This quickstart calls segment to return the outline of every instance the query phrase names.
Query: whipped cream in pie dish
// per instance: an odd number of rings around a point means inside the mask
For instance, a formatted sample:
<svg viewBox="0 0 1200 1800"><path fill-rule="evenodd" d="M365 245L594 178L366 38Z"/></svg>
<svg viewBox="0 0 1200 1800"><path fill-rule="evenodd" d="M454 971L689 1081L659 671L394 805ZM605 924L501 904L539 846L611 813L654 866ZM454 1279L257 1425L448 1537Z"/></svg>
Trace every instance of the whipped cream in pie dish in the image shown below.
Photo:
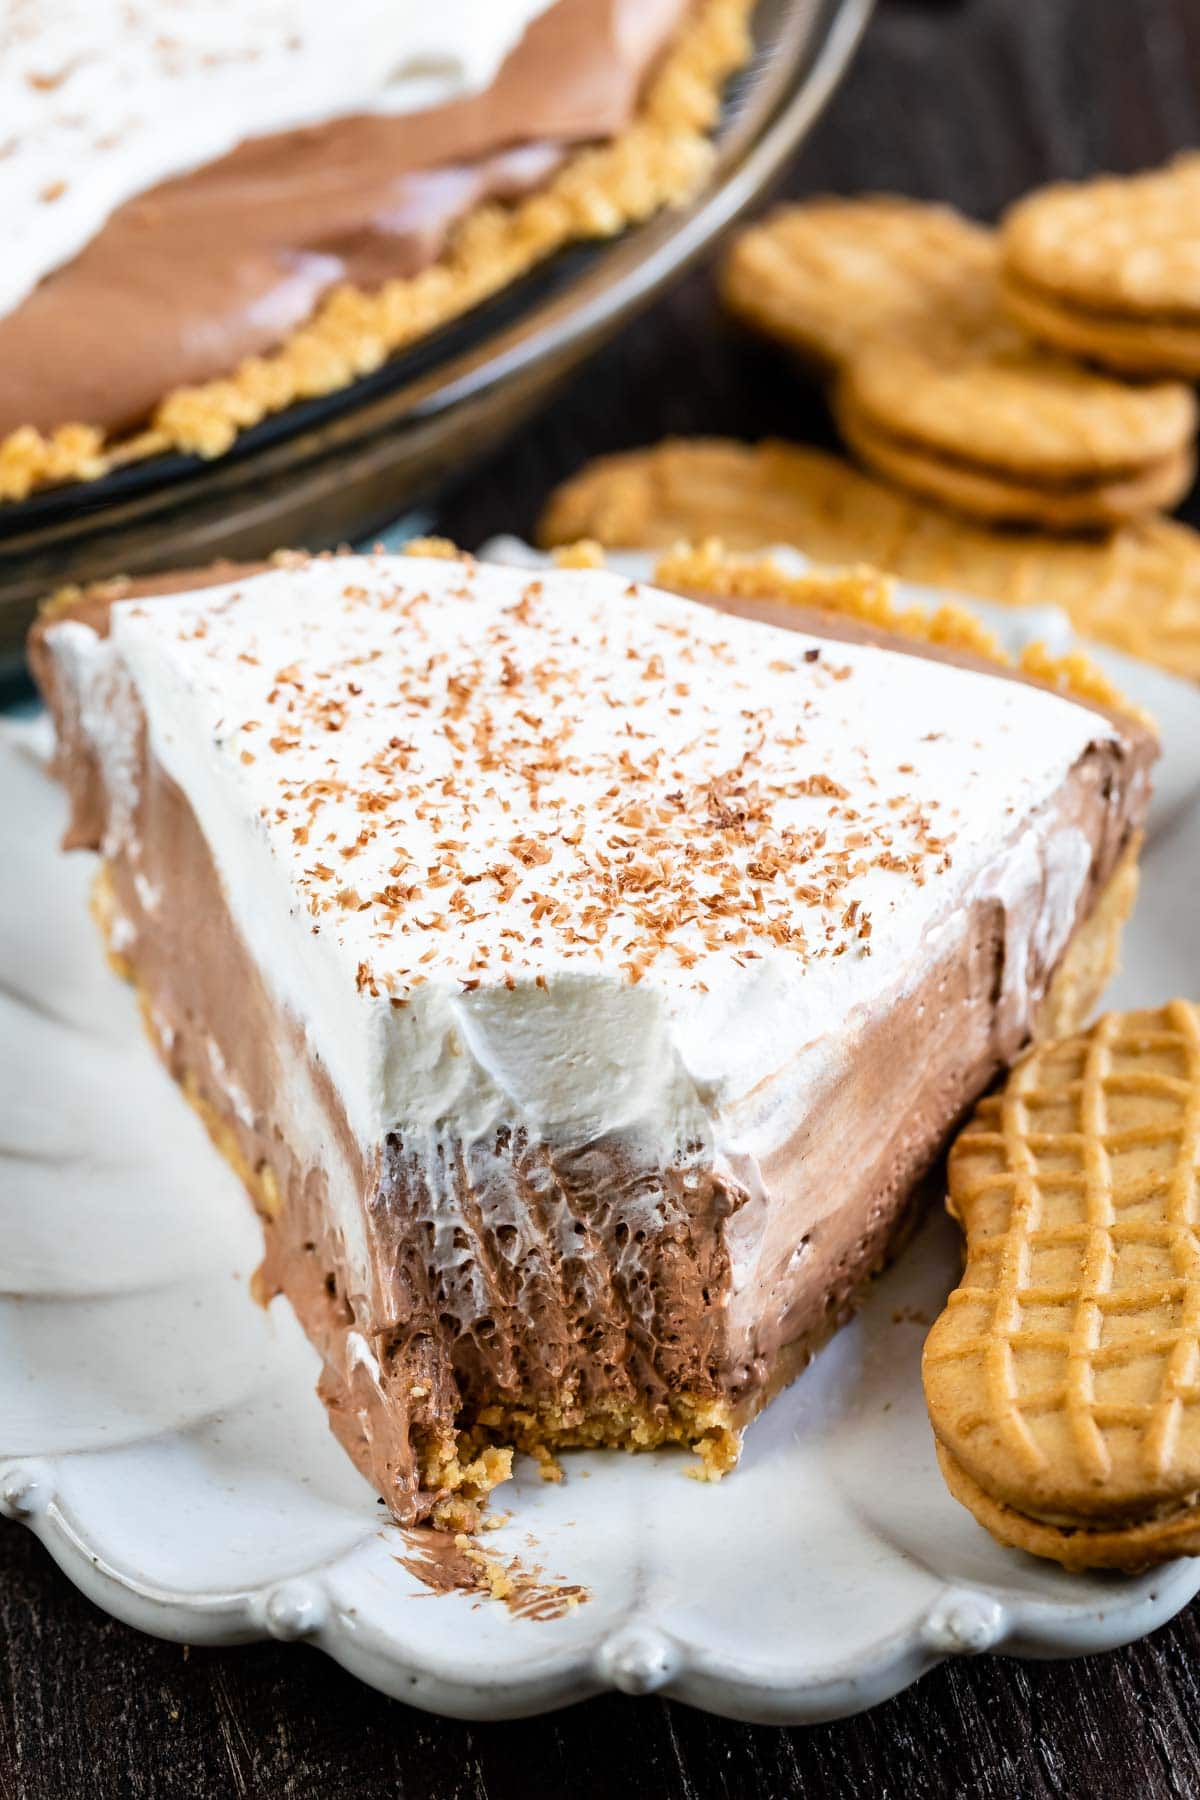
<svg viewBox="0 0 1200 1800"><path fill-rule="evenodd" d="M0 26L0 203L8 225L0 288L0 499L19 498L44 482L97 475L118 462L172 448L219 455L242 429L289 404L343 387L578 237L608 235L691 193L709 168L709 136L726 76L746 56L749 0L463 0L435 8L357 0L332 8L310 0L173 0L168 4L16 0Z"/></svg>
<svg viewBox="0 0 1200 1800"><path fill-rule="evenodd" d="M6 221L6 251L0 274L0 314L13 310L45 276L80 251L120 205L151 187L225 155L246 139L362 113L398 114L440 105L487 87L529 23L551 0L445 0L436 7L357 0L331 7L325 0L13 0L0 31L0 89L6 97L6 154L0 160L0 208Z"/></svg>
<svg viewBox="0 0 1200 1800"><path fill-rule="evenodd" d="M306 559L202 589L78 603L45 618L32 645L73 807L72 841L103 853L97 908L115 961L138 982L151 1035L264 1214L263 1293L286 1292L325 1360L321 1388L337 1435L400 1517L466 1523L516 1445L544 1456L574 1444L691 1444L714 1475L732 1466L744 1424L842 1320L911 1217L914 1192L962 1112L1032 1037L1085 1011L1112 962L1155 745L1140 725L981 660L871 631L812 605L742 618L592 569L529 573L462 560L385 557Z"/></svg>

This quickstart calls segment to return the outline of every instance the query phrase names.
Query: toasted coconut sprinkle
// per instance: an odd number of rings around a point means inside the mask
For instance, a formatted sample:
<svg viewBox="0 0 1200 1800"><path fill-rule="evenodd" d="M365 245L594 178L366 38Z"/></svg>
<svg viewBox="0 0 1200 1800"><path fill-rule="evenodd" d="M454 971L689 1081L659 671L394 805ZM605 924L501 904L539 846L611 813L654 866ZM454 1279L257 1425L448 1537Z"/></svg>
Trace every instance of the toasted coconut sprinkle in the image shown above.
<svg viewBox="0 0 1200 1800"><path fill-rule="evenodd" d="M980 819L981 726L960 684L974 679L993 692L991 732L1017 734L1030 690L888 653L741 622L602 573L565 569L540 579L460 561L375 557L303 563L229 587L120 611L173 638L170 655L221 722L214 734L312 924L350 948L359 993L397 998L438 972L473 990L569 965L618 971L633 985L655 976L705 992L712 957L746 968L777 954L803 963L870 955L879 917L952 869L963 818ZM1019 803L1025 776L997 774L993 757L986 806ZM905 685L919 678L926 694L917 717Z"/></svg>

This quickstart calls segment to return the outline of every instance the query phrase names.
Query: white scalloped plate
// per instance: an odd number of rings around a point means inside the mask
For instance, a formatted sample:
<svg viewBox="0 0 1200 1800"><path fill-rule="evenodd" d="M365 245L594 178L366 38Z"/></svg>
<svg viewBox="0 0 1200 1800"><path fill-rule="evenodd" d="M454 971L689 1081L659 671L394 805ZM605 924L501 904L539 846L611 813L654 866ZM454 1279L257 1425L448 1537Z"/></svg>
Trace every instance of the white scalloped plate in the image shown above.
<svg viewBox="0 0 1200 1800"><path fill-rule="evenodd" d="M997 1547L946 1494L936 1470L919 1384L920 1322L936 1310L958 1266L955 1232L934 1216L858 1317L752 1429L737 1474L715 1487L684 1480L681 1456L571 1456L564 1484L546 1487L522 1467L507 1502L514 1514L487 1546L588 1588L590 1601L555 1621L515 1618L499 1603L431 1593L398 1561L406 1542L333 1441L314 1391L315 1360L283 1301L263 1313L246 1292L259 1252L258 1227L243 1194L143 1041L131 994L107 970L85 912L92 859L58 852L64 804L42 769L40 723L0 730L0 781L8 827L0 872L0 1510L31 1527L70 1577L104 1609L149 1632L194 1643L306 1637L375 1687L435 1711L482 1719L533 1713L603 1690L661 1691L717 1713L759 1721L809 1722L863 1709L908 1684L944 1655L992 1650L1055 1656L1109 1648L1154 1628L1200 1588L1200 1563L1178 1563L1144 1578L1080 1579ZM1193 807L1151 845L1120 1003L1200 990L1193 898L1200 881L1200 815Z"/></svg>

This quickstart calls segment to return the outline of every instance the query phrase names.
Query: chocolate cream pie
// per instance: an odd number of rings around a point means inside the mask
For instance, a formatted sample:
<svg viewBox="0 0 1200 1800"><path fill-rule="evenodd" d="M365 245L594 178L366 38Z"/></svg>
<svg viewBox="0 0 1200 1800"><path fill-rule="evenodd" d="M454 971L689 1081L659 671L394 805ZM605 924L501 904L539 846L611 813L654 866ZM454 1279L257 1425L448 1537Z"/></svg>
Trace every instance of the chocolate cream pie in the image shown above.
<svg viewBox="0 0 1200 1800"><path fill-rule="evenodd" d="M723 81L747 55L750 0L448 0L429 8L357 0L207 0L13 0L0 27L0 209L5 219L5 254L0 272L0 500L19 499L46 483L97 476L115 464L169 449L220 455L239 431L294 402L341 388L577 238L607 235L691 194L705 175Z"/></svg>
<svg viewBox="0 0 1200 1800"><path fill-rule="evenodd" d="M57 730L57 768L72 801L69 843L101 852L95 907L116 966L138 983L151 1038L257 1202L266 1232L262 1295L286 1294L324 1360L320 1389L337 1436L398 1517L470 1525L480 1496L506 1474L513 1445L547 1458L566 1446L690 1444L713 1475L734 1464L743 1427L842 1320L911 1217L914 1193L964 1111L1036 1033L1078 1024L1107 976L1131 893L1155 739L1096 689L1058 692L994 661L970 629L893 614L880 577L806 575L781 594L685 557L662 573L674 586L718 593L713 606L585 567L538 575L450 557L306 557L149 597L126 584L52 608L34 631L31 656Z"/></svg>

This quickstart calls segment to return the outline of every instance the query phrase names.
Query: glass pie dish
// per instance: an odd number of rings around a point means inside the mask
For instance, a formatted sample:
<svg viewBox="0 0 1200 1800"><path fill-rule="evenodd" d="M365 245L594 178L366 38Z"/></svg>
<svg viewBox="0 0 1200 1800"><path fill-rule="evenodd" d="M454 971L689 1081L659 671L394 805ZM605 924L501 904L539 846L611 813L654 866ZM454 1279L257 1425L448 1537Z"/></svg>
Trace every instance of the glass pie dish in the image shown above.
<svg viewBox="0 0 1200 1800"><path fill-rule="evenodd" d="M716 137L716 157L708 184L685 208L665 212L613 239L566 249L488 301L390 359L376 372L331 395L295 405L242 434L229 452L213 461L171 452L115 469L97 480L44 489L0 508L0 664L19 659L24 630L40 597L63 584L205 563L221 555L253 559L289 543L315 548L369 536L513 429L576 364L693 262L740 212L754 202L810 129L849 61L870 10L871 0L760 0L753 18L754 55L729 84Z"/></svg>

